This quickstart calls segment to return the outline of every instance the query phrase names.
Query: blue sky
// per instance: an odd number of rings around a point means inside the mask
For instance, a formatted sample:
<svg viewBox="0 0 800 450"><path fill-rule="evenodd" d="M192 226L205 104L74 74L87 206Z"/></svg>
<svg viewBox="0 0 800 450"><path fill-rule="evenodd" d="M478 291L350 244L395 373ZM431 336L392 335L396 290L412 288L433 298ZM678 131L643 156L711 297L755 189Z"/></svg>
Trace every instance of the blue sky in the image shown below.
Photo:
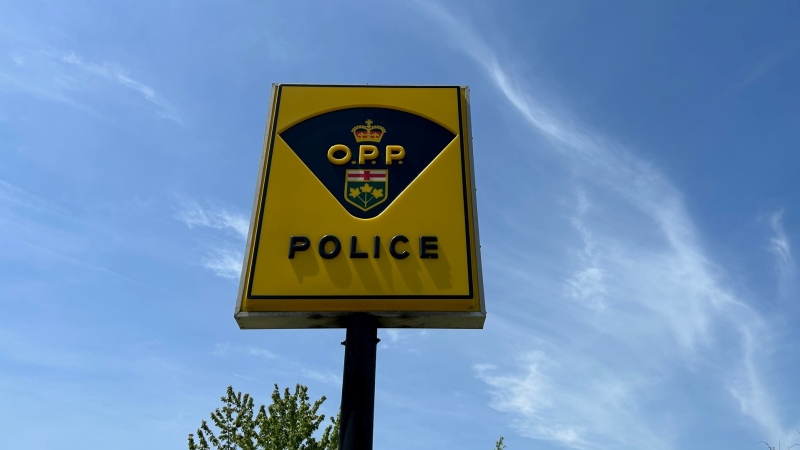
<svg viewBox="0 0 800 450"><path fill-rule="evenodd" d="M312 397L327 396L326 414L339 408L344 330L239 331L232 316L272 82L470 85L487 318L484 330L382 330L378 356L375 449L489 449L501 434L510 449L675 449L713 447L749 449L799 442L800 417L797 241L800 237L800 195L795 177L800 167L800 3L789 1L757 2L419 1L339 2L0 1L0 377L0 447L33 449L184 449L186 438L218 403L229 383L266 403L273 385L308 384Z"/></svg>

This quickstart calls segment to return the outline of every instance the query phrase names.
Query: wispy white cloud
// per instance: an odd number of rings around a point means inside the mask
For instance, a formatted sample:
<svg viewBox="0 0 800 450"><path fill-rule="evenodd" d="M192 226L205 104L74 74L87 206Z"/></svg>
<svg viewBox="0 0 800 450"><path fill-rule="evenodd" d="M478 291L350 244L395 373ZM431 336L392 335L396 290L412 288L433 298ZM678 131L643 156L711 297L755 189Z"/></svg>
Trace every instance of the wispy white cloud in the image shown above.
<svg viewBox="0 0 800 450"><path fill-rule="evenodd" d="M741 412L753 418L758 418L770 436L786 436L791 430L782 430L778 427L781 421L776 412L773 395L764 382L757 366L761 358L757 353L759 346L763 345L750 329L744 328L741 333L744 351L741 366L734 367L734 371L729 378L728 389L738 402Z"/></svg>
<svg viewBox="0 0 800 450"><path fill-rule="evenodd" d="M394 329L388 329L387 328L386 333L389 339L392 343L396 343L398 342L400 338L400 334L398 330Z"/></svg>
<svg viewBox="0 0 800 450"><path fill-rule="evenodd" d="M391 348L400 349L414 353L419 351L419 347L417 344L418 338L424 338L429 335L429 330L411 329L390 329L381 330L379 336L381 340L378 348L385 349Z"/></svg>
<svg viewBox="0 0 800 450"><path fill-rule="evenodd" d="M211 250L202 258L201 263L203 267L211 271L216 275L223 278L236 279L240 279L243 257L243 252L228 248L216 248Z"/></svg>
<svg viewBox="0 0 800 450"><path fill-rule="evenodd" d="M150 86L135 79L122 67L118 64L107 62L98 63L85 60L74 52L40 51L14 52L8 56L12 66L4 68L0 63L0 89L20 91L43 98L66 103L84 110L92 110L81 97L81 93L98 91L106 86L103 82L110 82L112 86L120 87L134 93L156 108L156 116L184 125L187 125L175 106Z"/></svg>
<svg viewBox="0 0 800 450"><path fill-rule="evenodd" d="M14 65L19 67L24 65L25 63L25 58L21 55L16 53L12 53L10 56Z"/></svg>
<svg viewBox="0 0 800 450"><path fill-rule="evenodd" d="M105 371L109 370L121 373L127 373L156 377L170 376L174 374L187 375L187 369L174 359L162 355L152 346L118 345L114 348L115 352L102 352L104 346L98 346L96 341L98 329L92 330L94 334L79 335L83 340L63 342L56 336L49 336L26 332L25 326L17 326L21 331L0 326L0 357L57 370Z"/></svg>
<svg viewBox="0 0 800 450"><path fill-rule="evenodd" d="M783 222L784 210L781 209L770 215L770 224L773 234L770 240L769 250L775 255L777 269L782 282L784 283L788 282L795 272L795 263L792 254L791 243L784 230Z"/></svg>
<svg viewBox="0 0 800 450"><path fill-rule="evenodd" d="M584 224L583 217L587 212L590 206L585 190L579 190L578 196L577 213L571 222L579 234L584 244L582 251L579 256L582 265L567 281L568 295L574 299L585 304L591 309L600 310L606 307L604 300L606 293L603 270L598 265L597 247L590 229Z"/></svg>
<svg viewBox="0 0 800 450"><path fill-rule="evenodd" d="M50 263L58 261L67 266L89 270L104 276L110 276L129 283L141 284L131 278L104 265L93 262L87 248L92 243L78 233L73 232L52 224L56 218L60 220L72 218L72 213L61 206L0 178L0 244L5 248L1 258L36 259Z"/></svg>
<svg viewBox="0 0 800 450"><path fill-rule="evenodd" d="M477 376L492 388L492 406L498 410L519 412L514 423L522 436L559 442L565 446L577 448L596 448L601 440L605 447L622 445L627 447L660 449L669 447L653 431L642 427L641 421L637 416L638 405L634 397L637 386L631 382L623 383L616 376L603 372L600 366L592 367L602 371L593 372L590 380L576 375L588 365L585 361L572 361L568 358L552 358L541 351L532 351L519 356L518 363L524 370L520 373L504 373L498 368L491 365L475 365ZM605 435L614 435L612 442Z"/></svg>
<svg viewBox="0 0 800 450"><path fill-rule="evenodd" d="M249 230L249 220L246 216L231 212L225 209L212 206L203 207L197 201L189 199L181 199L176 212L175 218L187 225L189 228L200 227L205 227L233 232L241 238L246 238Z"/></svg>
<svg viewBox="0 0 800 450"><path fill-rule="evenodd" d="M247 353L252 356L260 357L268 359L274 359L278 357L272 352L266 349L260 348L256 348L252 347L247 349Z"/></svg>
<svg viewBox="0 0 800 450"><path fill-rule="evenodd" d="M259 382L260 380L254 377L247 376L233 373L233 376L239 379L250 382Z"/></svg>
<svg viewBox="0 0 800 450"><path fill-rule="evenodd" d="M163 118L174 121L180 124L185 125L183 119L179 116L175 107L163 97L157 94L153 88L133 79L127 75L126 71L118 65L106 62L99 64L85 61L73 52L69 52L61 56L61 61L71 65L96 76L116 81L119 85L132 90L139 94L146 100L158 108L158 115Z"/></svg>
<svg viewBox="0 0 800 450"><path fill-rule="evenodd" d="M342 376L329 371L320 371L303 368L301 371L301 375L306 378L317 381L321 383L330 385L335 386L341 386L342 382Z"/></svg>
<svg viewBox="0 0 800 450"><path fill-rule="evenodd" d="M747 88L757 82L796 54L796 50L788 48L777 50L773 50L765 54L745 72L743 76L739 79L719 98L721 99L733 95Z"/></svg>
<svg viewBox="0 0 800 450"><path fill-rule="evenodd" d="M238 279L241 275L243 252L234 245L242 245L249 231L249 219L243 215L231 212L225 209L212 206L202 206L196 200L181 198L175 213L175 218L190 228L208 228L225 232L224 239L230 242L208 248L205 255L201 260L201 265L221 278Z"/></svg>
<svg viewBox="0 0 800 450"><path fill-rule="evenodd" d="M54 368L67 369L83 368L90 365L89 357L85 353L73 350L57 349L52 348L58 342L50 342L46 345L26 338L21 334L8 329L0 328L0 356L5 360L17 361Z"/></svg>
<svg viewBox="0 0 800 450"><path fill-rule="evenodd" d="M277 359L278 355L267 349L259 347L246 347L234 346L229 343L217 343L211 353L213 356L222 357L227 357L235 355L242 356L250 356L267 359Z"/></svg>
<svg viewBox="0 0 800 450"><path fill-rule="evenodd" d="M306 364L294 359L282 356L266 348L260 347L236 346L229 343L217 343L211 353L211 355L221 358L252 359L256 358L264 360L276 361L280 362L279 366L284 370L289 369L284 373L298 374L299 376L325 384L335 386L341 386L342 380L341 375L328 370L309 369ZM250 376L235 376L247 380Z"/></svg>
<svg viewBox="0 0 800 450"><path fill-rule="evenodd" d="M222 357L226 356L232 352L232 347L227 343L219 343L215 345L215 348L211 352L212 355Z"/></svg>
<svg viewBox="0 0 800 450"><path fill-rule="evenodd" d="M587 302L592 308L601 309L605 306L603 300L605 293L605 289L603 285L603 274L602 270L596 267L589 267L576 272L568 281L568 285L571 296L577 300Z"/></svg>
<svg viewBox="0 0 800 450"><path fill-rule="evenodd" d="M61 207L39 196L25 190L7 181L0 179L0 206L4 203L11 206L35 210L41 212L46 212L64 214L70 214Z"/></svg>
<svg viewBox="0 0 800 450"><path fill-rule="evenodd" d="M581 242L577 265L561 286L564 296L594 308L596 314L586 315L566 305L536 304L560 318L557 332L536 331L510 317L504 322L539 344L521 352L516 371L478 364L476 374L490 386L495 409L513 414L518 432L528 437L554 441L573 448L622 447L671 448L674 437L656 417L644 413L653 385L670 383L671 367L681 366L725 382L732 401L738 401L742 412L770 435L779 435L786 429L774 411L774 400L759 368L769 336L761 316L724 283L724 273L707 252L684 203L683 195L659 170L626 147L578 123L566 109L544 105L542 92L508 69L514 62L503 60L466 20L438 3L415 1L414 6L446 33L450 43L467 56L480 68L533 132L546 139L580 181L593 188L592 196L606 207L602 217L592 213L586 192L581 191L572 224ZM517 256L519 292L553 292L552 286L525 273L524 267L538 266L533 256L521 254ZM791 261L785 234L777 232L772 244L784 267ZM726 348L735 342L734 355Z"/></svg>

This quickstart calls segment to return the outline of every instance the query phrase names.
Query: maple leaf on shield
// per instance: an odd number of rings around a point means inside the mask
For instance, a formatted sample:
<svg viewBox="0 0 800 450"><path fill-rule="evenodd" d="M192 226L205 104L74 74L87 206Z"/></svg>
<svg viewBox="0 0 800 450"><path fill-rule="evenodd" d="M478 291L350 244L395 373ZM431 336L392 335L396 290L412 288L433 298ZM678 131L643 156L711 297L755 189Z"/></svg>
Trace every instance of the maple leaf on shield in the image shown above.
<svg viewBox="0 0 800 450"><path fill-rule="evenodd" d="M349 192L349 196L355 198L360 194L360 192L358 188L350 188Z"/></svg>

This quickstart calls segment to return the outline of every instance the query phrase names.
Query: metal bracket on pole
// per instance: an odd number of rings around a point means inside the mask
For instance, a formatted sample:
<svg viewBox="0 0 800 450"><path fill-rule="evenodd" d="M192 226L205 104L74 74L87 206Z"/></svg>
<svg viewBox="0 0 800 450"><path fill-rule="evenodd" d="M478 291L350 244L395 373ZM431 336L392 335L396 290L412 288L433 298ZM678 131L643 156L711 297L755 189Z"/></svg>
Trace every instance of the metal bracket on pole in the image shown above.
<svg viewBox="0 0 800 450"><path fill-rule="evenodd" d="M357 314L348 318L345 345L339 441L339 450L372 450L373 445L374 404L377 344L379 340L377 336L377 319L366 314Z"/></svg>

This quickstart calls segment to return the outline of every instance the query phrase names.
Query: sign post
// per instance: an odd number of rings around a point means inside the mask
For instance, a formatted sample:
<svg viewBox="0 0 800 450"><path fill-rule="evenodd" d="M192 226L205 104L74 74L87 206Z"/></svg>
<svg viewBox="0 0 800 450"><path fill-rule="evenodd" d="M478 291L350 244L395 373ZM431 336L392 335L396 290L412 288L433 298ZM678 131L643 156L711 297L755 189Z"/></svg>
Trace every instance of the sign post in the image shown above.
<svg viewBox="0 0 800 450"><path fill-rule="evenodd" d="M372 450L373 436L375 384L377 344L379 340L377 336L377 326L374 318L364 314L357 314L352 317L348 324L346 334L342 394L340 417L339 450Z"/></svg>
<svg viewBox="0 0 800 450"><path fill-rule="evenodd" d="M241 328L347 328L342 404L341 449L371 449L374 401L377 328L483 328L486 313L483 299L471 139L468 88L456 86L337 86L273 84L270 111L234 317Z"/></svg>

